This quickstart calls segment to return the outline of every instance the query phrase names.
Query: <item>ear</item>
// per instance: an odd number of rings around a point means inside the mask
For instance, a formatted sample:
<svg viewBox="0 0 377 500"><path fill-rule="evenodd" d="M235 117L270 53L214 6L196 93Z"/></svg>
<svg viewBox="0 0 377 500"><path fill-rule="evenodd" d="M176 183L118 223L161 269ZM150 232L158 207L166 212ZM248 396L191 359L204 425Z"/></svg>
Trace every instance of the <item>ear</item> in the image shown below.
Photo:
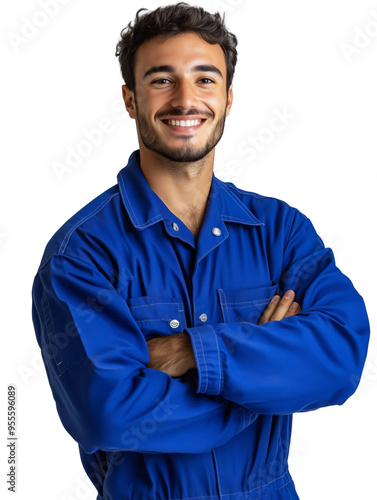
<svg viewBox="0 0 377 500"><path fill-rule="evenodd" d="M134 92L129 89L127 85L122 85L122 93L125 106L130 117L134 119L136 118L136 104L135 99Z"/></svg>
<svg viewBox="0 0 377 500"><path fill-rule="evenodd" d="M229 88L227 100L226 112L226 116L228 116L230 112L232 106L233 100L233 84L231 84L230 88Z"/></svg>

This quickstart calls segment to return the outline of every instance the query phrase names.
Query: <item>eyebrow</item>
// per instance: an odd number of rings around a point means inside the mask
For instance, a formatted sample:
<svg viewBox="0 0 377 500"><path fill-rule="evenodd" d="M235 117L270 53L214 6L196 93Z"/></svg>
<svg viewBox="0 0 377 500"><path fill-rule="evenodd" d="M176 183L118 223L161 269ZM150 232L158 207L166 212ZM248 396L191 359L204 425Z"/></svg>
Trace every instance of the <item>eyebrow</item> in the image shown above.
<svg viewBox="0 0 377 500"><path fill-rule="evenodd" d="M159 66L154 66L148 69L144 75L143 79L152 74L157 73L165 72L166 73L174 73L175 69L173 66L167 65L161 65ZM216 66L210 65L196 65L192 70L192 72L211 72L216 74L223 78L223 76L221 72Z"/></svg>

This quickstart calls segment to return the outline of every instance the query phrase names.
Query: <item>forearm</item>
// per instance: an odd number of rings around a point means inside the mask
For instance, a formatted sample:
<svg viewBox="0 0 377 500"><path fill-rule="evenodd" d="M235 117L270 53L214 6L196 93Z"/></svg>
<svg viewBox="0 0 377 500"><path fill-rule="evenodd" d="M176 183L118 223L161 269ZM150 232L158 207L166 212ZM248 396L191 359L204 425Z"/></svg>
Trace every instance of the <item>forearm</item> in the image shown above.
<svg viewBox="0 0 377 500"><path fill-rule="evenodd" d="M316 273L322 273L301 294L303 301L301 314L278 321L270 321L259 325L248 322L218 324L187 329L193 344L199 375L198 392L221 396L258 413L286 414L306 410L312 410L326 405L341 404L353 393L356 387L353 381L360 376L366 356L369 334L369 325L363 301L348 279L336 269L330 255L324 250L322 261L317 263ZM306 272L305 279L309 281L310 277Z"/></svg>
<svg viewBox="0 0 377 500"><path fill-rule="evenodd" d="M33 318L37 336L60 417L67 431L88 453L100 449L105 451L124 450L148 452L166 452L199 453L224 443L243 430L256 416L243 408L224 400L219 400L196 393L196 380L193 374L187 374L184 378L176 379L160 371L147 368L149 359L147 344L143 334L135 322L124 300L97 271L75 259L59 257L41 271L35 281L33 289ZM79 305L88 297L92 297L105 290L108 298L107 304L89 316L83 314ZM208 432L198 441L197 436L203 427L208 427Z"/></svg>
<svg viewBox="0 0 377 500"><path fill-rule="evenodd" d="M149 361L148 368L159 370L173 377L179 377L185 374L188 370L196 368L196 363L191 341L190 336L185 332L182 333L174 334L167 337L157 337L147 341L149 353Z"/></svg>
<svg viewBox="0 0 377 500"><path fill-rule="evenodd" d="M188 374L183 378L175 379L158 370L143 369L138 372L129 370L102 370L86 361L72 368L60 377L56 377L56 373L48 369L54 395L58 401L57 407L63 426L88 454L100 449L104 451L128 451L148 453L202 453L225 443L255 420L256 415L238 405L222 399L218 399L196 393L196 379ZM200 434L203 428L207 429L205 435Z"/></svg>
<svg viewBox="0 0 377 500"><path fill-rule="evenodd" d="M148 367L164 372L173 377L177 377L181 376L191 369L197 368L197 361L194 353L193 346L190 336L187 332L183 332L165 337L156 337L148 341L149 359ZM295 295L294 290L288 290L283 297L276 295L272 298L270 302L261 316L258 324L263 324L272 321L279 321L285 318L298 314L301 310L300 305L294 301Z"/></svg>

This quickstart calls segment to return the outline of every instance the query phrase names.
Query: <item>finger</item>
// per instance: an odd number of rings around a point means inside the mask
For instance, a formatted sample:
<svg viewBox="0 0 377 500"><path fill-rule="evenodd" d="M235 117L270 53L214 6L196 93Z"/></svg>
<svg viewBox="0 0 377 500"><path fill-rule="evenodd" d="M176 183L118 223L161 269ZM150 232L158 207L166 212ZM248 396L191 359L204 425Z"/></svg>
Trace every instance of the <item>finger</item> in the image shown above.
<svg viewBox="0 0 377 500"><path fill-rule="evenodd" d="M279 302L275 310L271 316L270 321L279 321L285 317L293 303L294 302L295 294L293 290L287 290Z"/></svg>
<svg viewBox="0 0 377 500"><path fill-rule="evenodd" d="M297 302L293 302L289 308L287 312L284 317L285 318L293 316L300 313L301 312L301 308L299 304Z"/></svg>
<svg viewBox="0 0 377 500"><path fill-rule="evenodd" d="M270 321L272 316L276 309L281 299L280 295L275 295L271 300L267 306L262 314L262 315L259 320L258 325L263 324Z"/></svg>

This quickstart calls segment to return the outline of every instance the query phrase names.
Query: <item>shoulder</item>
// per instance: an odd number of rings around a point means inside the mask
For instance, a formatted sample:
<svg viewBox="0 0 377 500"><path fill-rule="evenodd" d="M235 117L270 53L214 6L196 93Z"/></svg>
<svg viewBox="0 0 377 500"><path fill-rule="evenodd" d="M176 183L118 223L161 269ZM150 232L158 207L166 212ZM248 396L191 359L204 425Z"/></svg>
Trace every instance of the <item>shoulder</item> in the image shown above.
<svg viewBox="0 0 377 500"><path fill-rule="evenodd" d="M302 222L308 218L296 208L292 206L287 202L275 197L268 196L245 190L239 188L232 183L220 181L220 184L248 208L259 221L265 224L268 222L287 219L292 221L295 220Z"/></svg>
<svg viewBox="0 0 377 500"><path fill-rule="evenodd" d="M296 208L284 201L274 197L261 195L256 193L243 190L238 188L233 183L222 183L223 187L228 190L238 201L244 205L261 224L262 237L271 244L271 248L276 249L281 244L283 248L287 248L289 243L296 251L299 245L302 248L308 245L317 249L322 248L323 244L314 227L309 218Z"/></svg>
<svg viewBox="0 0 377 500"><path fill-rule="evenodd" d="M118 219L121 213L120 206L120 199L118 185L115 185L104 192L91 201L71 217L59 228L48 242L40 265L40 269L46 265L54 255L67 255L78 258L82 258L86 254L85 249L96 242L106 239L106 235L112 230Z"/></svg>

